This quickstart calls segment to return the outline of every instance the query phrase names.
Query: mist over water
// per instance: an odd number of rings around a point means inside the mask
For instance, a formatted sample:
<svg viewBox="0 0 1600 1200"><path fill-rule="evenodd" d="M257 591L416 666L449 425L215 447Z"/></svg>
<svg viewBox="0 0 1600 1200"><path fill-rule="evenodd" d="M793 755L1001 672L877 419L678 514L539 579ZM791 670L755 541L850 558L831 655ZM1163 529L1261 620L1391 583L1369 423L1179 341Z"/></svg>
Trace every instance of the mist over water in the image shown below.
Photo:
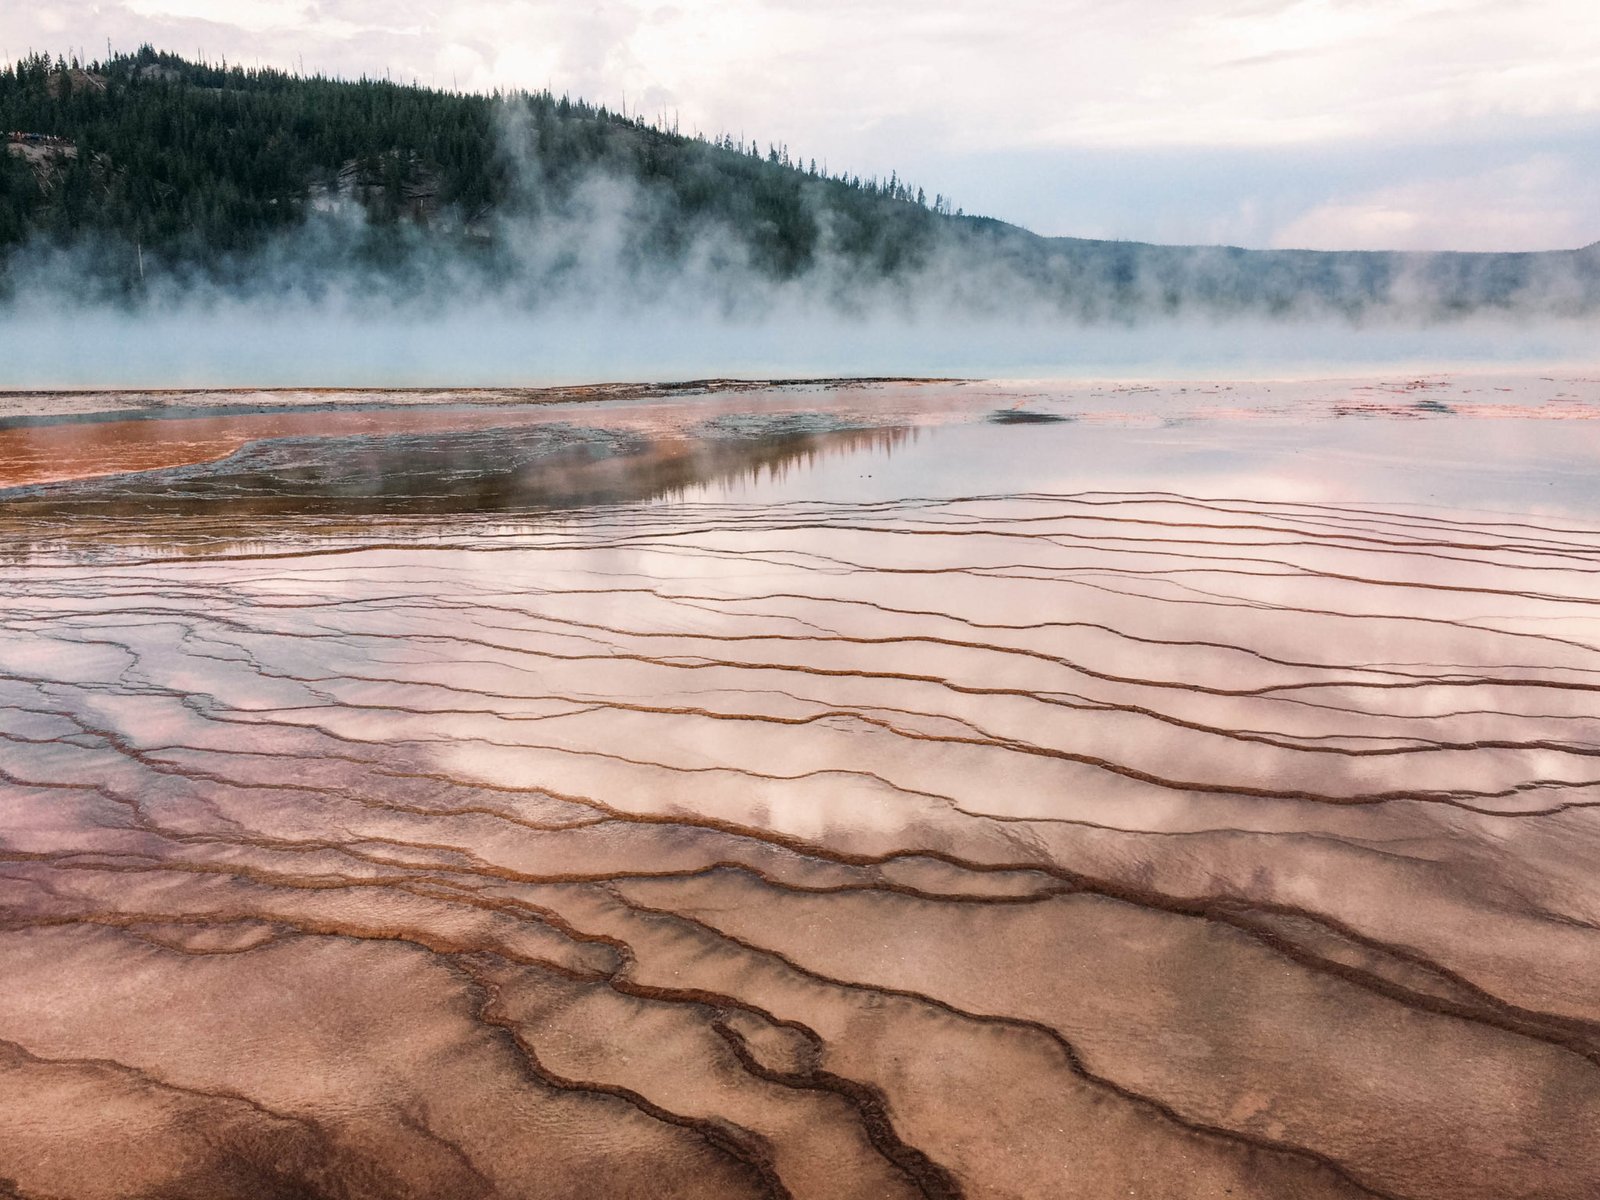
<svg viewBox="0 0 1600 1200"><path fill-rule="evenodd" d="M136 314L110 307L30 309L6 317L0 387L19 388L290 386L512 386L618 380L681 380L712 377L884 376L1241 378L1499 365L1583 366L1597 359L1593 323L1578 321L1537 324L1482 320L1437 327L1356 326L1323 322L1173 320L1132 325L1089 325L1029 316L1016 321L873 315L857 318L801 307L750 318L645 305L533 312L480 303L433 312L358 313L338 305L235 302L171 305Z"/></svg>
<svg viewBox="0 0 1600 1200"><path fill-rule="evenodd" d="M1594 250L1545 255L1316 255L1043 240L1011 227L938 215L912 204L883 200L890 215L870 245L851 235L823 183L805 183L798 194L817 235L803 260L775 266L761 230L683 212L666 190L596 169L553 180L534 136L507 103L496 139L515 184L502 208L471 218L446 208L420 224L373 222L360 195L321 193L306 222L252 250L191 261L161 257L114 239L23 246L0 263L0 388L288 386L508 386L622 380L869 375L1013 377L1258 377L1501 364L1568 366L1595 362L1600 263Z"/></svg>

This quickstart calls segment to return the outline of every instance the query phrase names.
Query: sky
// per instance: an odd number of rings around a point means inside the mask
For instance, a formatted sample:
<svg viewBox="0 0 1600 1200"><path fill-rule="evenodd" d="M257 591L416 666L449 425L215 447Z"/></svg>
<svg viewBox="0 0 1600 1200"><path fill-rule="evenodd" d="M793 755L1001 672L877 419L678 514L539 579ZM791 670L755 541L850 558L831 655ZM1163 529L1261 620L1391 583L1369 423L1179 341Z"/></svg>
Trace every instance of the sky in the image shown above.
<svg viewBox="0 0 1600 1200"><path fill-rule="evenodd" d="M589 4L544 0L57 0L47 3L0 6L0 53L12 60L31 49L98 56L148 43L187 56L470 89L541 88L676 121L681 129L756 138L838 171L900 176L967 209L1054 235L1317 249L1531 250L1575 247L1600 240L1600 23L1591 0L1212 0L991 0L976 4L939 0L620 0Z"/></svg>

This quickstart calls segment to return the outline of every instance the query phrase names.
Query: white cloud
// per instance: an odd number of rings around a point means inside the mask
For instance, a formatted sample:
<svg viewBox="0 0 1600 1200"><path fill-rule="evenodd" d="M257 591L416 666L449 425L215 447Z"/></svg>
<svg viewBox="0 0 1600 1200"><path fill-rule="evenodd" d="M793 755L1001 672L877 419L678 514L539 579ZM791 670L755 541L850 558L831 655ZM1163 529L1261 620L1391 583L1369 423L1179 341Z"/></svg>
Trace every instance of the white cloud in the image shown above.
<svg viewBox="0 0 1600 1200"><path fill-rule="evenodd" d="M1566 160L1552 156L1538 156L1508 167L1456 177L1406 182L1345 198L1334 199L1306 211L1277 230L1270 239L1274 246L1337 249L1389 248L1419 250L1499 250L1572 248L1600 237L1595 215L1600 209L1600 180Z"/></svg>
<svg viewBox="0 0 1600 1200"><path fill-rule="evenodd" d="M124 7L133 14L147 18L204 20L252 33L270 30L303 28L312 22L313 6L309 0L230 0L223 6L211 0L126 0Z"/></svg>
<svg viewBox="0 0 1600 1200"><path fill-rule="evenodd" d="M1280 144L1455 127L1489 118L1600 115L1600 27L1588 0L1543 0L1466 4L1453 0L1296 0L1280 3L1175 1L1117 5L1086 1L1000 0L983 6L951 0L808 0L617 0L584 6L549 0L465 0L454 4L365 0L65 0L49 6L13 6L0 17L0 42L20 45L57 39L98 46L105 36L155 36L202 24L215 33L216 50L247 61L294 34L307 57L351 75L391 68L397 76L434 77L442 65L471 68L464 85L545 86L617 97L654 91L707 127L770 127L792 137L833 138L905 116L931 117L951 140L985 146L1194 145Z"/></svg>

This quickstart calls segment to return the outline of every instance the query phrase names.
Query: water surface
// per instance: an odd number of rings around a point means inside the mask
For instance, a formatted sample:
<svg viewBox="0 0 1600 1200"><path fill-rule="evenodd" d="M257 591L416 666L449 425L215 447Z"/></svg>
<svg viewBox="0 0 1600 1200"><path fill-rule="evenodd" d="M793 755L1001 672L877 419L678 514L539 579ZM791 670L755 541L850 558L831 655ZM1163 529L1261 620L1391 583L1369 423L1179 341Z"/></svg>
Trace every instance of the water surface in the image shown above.
<svg viewBox="0 0 1600 1200"><path fill-rule="evenodd" d="M0 964L0 1189L21 1196L1574 1197L1600 1190L1597 831L1600 548L1593 381L1459 378L1228 388L944 384L782 389L444 412L272 431L225 413L237 450L134 473L14 487L0 496ZM99 462L115 465L115 421L99 422Z"/></svg>

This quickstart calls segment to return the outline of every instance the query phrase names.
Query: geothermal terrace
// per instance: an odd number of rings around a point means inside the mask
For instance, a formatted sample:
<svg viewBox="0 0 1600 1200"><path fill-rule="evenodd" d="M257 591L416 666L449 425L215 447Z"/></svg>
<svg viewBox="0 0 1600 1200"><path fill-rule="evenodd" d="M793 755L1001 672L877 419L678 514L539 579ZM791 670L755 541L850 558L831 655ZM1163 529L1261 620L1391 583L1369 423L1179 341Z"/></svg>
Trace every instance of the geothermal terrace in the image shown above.
<svg viewBox="0 0 1600 1200"><path fill-rule="evenodd" d="M0 1197L62 1197L1176 1197L1591 1198L1600 1190L1600 494L1594 487L1600 381L1569 376L1433 377L1272 383L1054 384L889 381L437 393L101 393L0 396Z"/></svg>

